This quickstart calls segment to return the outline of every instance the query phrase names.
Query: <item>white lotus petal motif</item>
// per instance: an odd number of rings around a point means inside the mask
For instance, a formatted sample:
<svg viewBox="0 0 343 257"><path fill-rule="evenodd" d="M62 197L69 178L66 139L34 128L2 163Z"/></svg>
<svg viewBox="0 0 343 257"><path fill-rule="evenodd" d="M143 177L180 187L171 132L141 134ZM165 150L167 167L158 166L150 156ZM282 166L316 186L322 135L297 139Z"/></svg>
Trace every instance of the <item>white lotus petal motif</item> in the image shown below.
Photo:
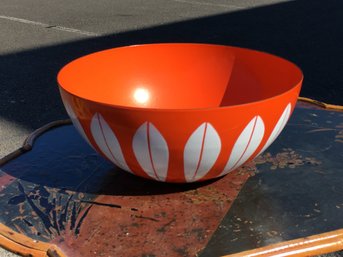
<svg viewBox="0 0 343 257"><path fill-rule="evenodd" d="M64 105L67 112L74 126L80 134L86 141L89 145L91 145L88 138L85 133L83 128L77 117L72 108L69 104L65 102Z"/></svg>
<svg viewBox="0 0 343 257"><path fill-rule="evenodd" d="M96 143L104 155L115 164L119 167L127 171L131 172L131 171L126 162L123 155L119 142L117 138L101 114L97 113L93 117L91 123L91 132Z"/></svg>
<svg viewBox="0 0 343 257"><path fill-rule="evenodd" d="M255 116L249 123L242 132L235 143L232 151L228 161L223 171L220 176L224 175L237 168L249 159L256 150L260 144L263 138L265 129L264 122L260 116Z"/></svg>
<svg viewBox="0 0 343 257"><path fill-rule="evenodd" d="M205 176L215 163L218 157L221 150L221 141L219 136L217 132L211 124L207 122L205 122L196 129L192 134L188 140L185 147L184 152L184 168L185 178L187 182L192 182L200 179Z"/></svg>
<svg viewBox="0 0 343 257"><path fill-rule="evenodd" d="M144 122L137 130L133 138L133 150L136 158L143 170L151 177L157 180L161 181L165 181L167 177L168 168L169 162L169 151L167 143L164 138L154 125L150 122Z"/></svg>
<svg viewBox="0 0 343 257"><path fill-rule="evenodd" d="M280 134L283 129L287 123L288 119L290 118L291 110L291 103L289 103L284 110L282 114L274 128L270 136L265 145L259 153L258 155L259 155L265 151L274 141Z"/></svg>

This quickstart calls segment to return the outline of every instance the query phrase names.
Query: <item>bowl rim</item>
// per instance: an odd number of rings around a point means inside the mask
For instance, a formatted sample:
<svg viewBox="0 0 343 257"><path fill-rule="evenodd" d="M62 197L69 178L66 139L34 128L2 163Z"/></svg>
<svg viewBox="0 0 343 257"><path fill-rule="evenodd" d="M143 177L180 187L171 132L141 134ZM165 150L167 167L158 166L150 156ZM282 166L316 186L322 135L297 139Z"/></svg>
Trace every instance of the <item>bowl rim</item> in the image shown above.
<svg viewBox="0 0 343 257"><path fill-rule="evenodd" d="M301 86L304 79L303 72L298 65L288 60L277 55L258 50L247 48L229 45L208 43L198 43L180 42L178 43L175 42L171 43L153 43L126 45L102 50L81 56L67 63L58 71L57 78L57 83L61 91L61 89L74 97L97 104L125 110L150 111L156 112L181 111L195 111L216 110L227 109L239 107L248 106L261 103L275 99L287 94L292 91L296 88ZM146 107L132 106L112 104L106 102L98 101L77 95L71 92L64 87L60 82L62 73L66 67L76 62L80 59L86 58L90 56L109 51L116 49L121 49L126 48L146 46L152 46L154 45L190 45L226 47L247 51L249 51L273 57L278 59L289 64L299 71L300 75L300 79L289 89L271 97L264 98L260 100L253 101L245 103L222 106L208 107L186 108L166 108Z"/></svg>

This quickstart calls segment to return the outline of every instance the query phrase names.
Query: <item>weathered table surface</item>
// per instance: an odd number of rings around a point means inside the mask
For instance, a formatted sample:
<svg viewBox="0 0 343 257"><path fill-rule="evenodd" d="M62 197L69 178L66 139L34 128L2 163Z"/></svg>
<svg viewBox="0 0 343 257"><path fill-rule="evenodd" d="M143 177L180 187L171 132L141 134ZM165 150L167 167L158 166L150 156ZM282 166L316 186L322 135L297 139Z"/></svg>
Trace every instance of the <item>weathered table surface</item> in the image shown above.
<svg viewBox="0 0 343 257"><path fill-rule="evenodd" d="M0 167L0 245L23 254L32 254L36 256L48 256L62 255L75 257L86 256L220 256L251 249L275 243L343 228L343 113L331 110L322 110L301 104L297 108L284 131L273 145L264 154L248 165L231 173L223 178L203 183L185 185L160 183L135 177L114 167L93 151L79 136L71 125L54 126L35 139L32 149L13 158Z"/></svg>

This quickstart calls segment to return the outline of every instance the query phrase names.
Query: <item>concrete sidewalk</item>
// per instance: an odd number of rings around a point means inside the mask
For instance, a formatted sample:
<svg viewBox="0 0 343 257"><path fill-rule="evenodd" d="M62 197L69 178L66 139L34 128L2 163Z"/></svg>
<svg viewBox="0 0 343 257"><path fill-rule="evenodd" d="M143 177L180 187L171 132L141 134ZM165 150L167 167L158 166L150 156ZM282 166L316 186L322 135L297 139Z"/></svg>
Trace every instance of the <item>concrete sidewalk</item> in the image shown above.
<svg viewBox="0 0 343 257"><path fill-rule="evenodd" d="M343 2L338 0L330 0L326 1L312 0L310 4L304 0L287 1L269 0L169 0L127 0L75 1L29 0L25 1L15 0L1 0L0 5L0 32L1 36L0 57L0 158L20 147L22 143L29 133L50 121L67 118L59 96L56 80L57 71L69 61L85 54L104 49L124 45L155 42L203 42L234 45L256 49L279 55L297 63L304 70L305 80L301 95L336 104L343 104L343 63L343 49L340 44L343 40L343 17L341 13ZM0 256L12 256L4 251L0 252Z"/></svg>

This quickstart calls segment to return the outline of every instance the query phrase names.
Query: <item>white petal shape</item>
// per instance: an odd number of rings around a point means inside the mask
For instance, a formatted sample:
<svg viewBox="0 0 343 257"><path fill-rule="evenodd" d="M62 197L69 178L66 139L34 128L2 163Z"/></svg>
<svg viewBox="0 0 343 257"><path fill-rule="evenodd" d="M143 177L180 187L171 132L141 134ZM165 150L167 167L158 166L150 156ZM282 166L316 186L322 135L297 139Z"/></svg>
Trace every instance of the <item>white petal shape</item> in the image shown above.
<svg viewBox="0 0 343 257"><path fill-rule="evenodd" d="M291 103L289 103L284 110L282 114L274 128L270 136L265 145L262 149L258 155L259 155L265 151L274 141L280 134L287 122L290 117L291 111Z"/></svg>
<svg viewBox="0 0 343 257"><path fill-rule="evenodd" d="M133 138L133 148L135 156L140 165L145 172L151 177L157 180L161 181L165 181L167 176L169 161L169 153L168 146L166 141L161 134L153 124L149 122L146 122L140 126L136 132Z"/></svg>
<svg viewBox="0 0 343 257"><path fill-rule="evenodd" d="M80 134L86 141L89 145L91 145L86 135L82 126L73 110L70 105L66 102L65 101L64 105L67 112L74 126Z"/></svg>
<svg viewBox="0 0 343 257"><path fill-rule="evenodd" d="M131 171L126 162L123 155L119 142L117 138L103 117L97 112L93 117L91 123L91 132L96 143L106 157L119 167L127 171L131 172Z"/></svg>
<svg viewBox="0 0 343 257"><path fill-rule="evenodd" d="M260 144L263 138L265 129L264 123L260 116L255 116L249 123L242 132L235 143L232 151L228 161L223 171L220 176L224 175L237 168L249 159L256 150Z"/></svg>
<svg viewBox="0 0 343 257"><path fill-rule="evenodd" d="M196 129L192 134L188 140L185 147L184 152L184 168L185 178L187 182L192 182L200 179L207 174L210 169L212 168L218 157L221 149L221 141L219 136L217 132L211 124L207 122L205 122Z"/></svg>

